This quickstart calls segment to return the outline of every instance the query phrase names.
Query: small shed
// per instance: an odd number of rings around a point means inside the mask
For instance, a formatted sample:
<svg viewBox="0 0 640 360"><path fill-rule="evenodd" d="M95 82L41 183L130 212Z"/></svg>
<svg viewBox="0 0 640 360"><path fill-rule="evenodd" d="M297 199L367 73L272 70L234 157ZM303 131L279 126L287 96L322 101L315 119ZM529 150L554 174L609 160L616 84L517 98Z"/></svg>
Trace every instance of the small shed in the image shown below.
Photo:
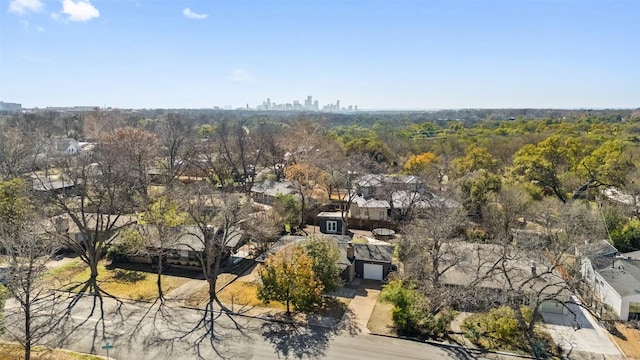
<svg viewBox="0 0 640 360"><path fill-rule="evenodd" d="M328 234L338 234L342 233L343 221L341 212L321 212L316 217L319 228L321 233Z"/></svg>

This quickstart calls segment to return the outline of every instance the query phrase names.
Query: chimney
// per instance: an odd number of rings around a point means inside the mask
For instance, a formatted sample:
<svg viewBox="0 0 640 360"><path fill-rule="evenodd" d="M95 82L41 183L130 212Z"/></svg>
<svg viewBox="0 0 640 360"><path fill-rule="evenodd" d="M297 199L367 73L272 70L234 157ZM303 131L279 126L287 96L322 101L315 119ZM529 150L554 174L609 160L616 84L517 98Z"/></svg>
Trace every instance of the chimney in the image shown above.
<svg viewBox="0 0 640 360"><path fill-rule="evenodd" d="M535 261L531 261L531 275L533 276L537 276L537 271L536 267L537 265Z"/></svg>
<svg viewBox="0 0 640 360"><path fill-rule="evenodd" d="M54 219L54 224L55 230L57 234L64 234L68 233L69 229L69 219L63 216L59 216Z"/></svg>
<svg viewBox="0 0 640 360"><path fill-rule="evenodd" d="M354 247L353 243L349 242L347 248L347 257L350 261L355 258L354 251Z"/></svg>

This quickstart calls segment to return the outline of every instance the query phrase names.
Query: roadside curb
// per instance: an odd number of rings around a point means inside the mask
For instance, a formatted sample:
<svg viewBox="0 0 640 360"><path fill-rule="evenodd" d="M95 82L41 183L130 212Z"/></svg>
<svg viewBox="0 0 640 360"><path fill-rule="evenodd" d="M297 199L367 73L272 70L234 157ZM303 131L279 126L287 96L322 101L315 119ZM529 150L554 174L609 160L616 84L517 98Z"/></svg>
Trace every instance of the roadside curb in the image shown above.
<svg viewBox="0 0 640 360"><path fill-rule="evenodd" d="M444 347L457 349L462 350L469 352L483 354L492 354L516 357L524 359L537 359L531 356L512 353L499 351L495 351L468 347L464 346L431 340L422 340L414 338L397 335L392 335L375 333L371 333L371 335L390 338L394 338L416 342L423 343L440 347Z"/></svg>

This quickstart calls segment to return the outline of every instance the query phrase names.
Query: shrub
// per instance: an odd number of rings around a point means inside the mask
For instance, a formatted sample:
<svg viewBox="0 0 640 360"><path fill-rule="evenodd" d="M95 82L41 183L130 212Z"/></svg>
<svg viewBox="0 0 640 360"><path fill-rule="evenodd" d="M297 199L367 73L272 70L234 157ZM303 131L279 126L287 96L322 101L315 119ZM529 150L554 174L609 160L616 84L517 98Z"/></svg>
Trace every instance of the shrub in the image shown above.
<svg viewBox="0 0 640 360"><path fill-rule="evenodd" d="M477 345L485 347L494 347L502 345L508 345L508 347L518 347L525 343L525 335L521 329L513 310L507 306L503 306L498 308L492 309L489 312L472 315L465 320L462 325L462 330L469 339ZM530 322L532 318L533 313L530 308L526 307L521 310L526 322Z"/></svg>
<svg viewBox="0 0 640 360"><path fill-rule="evenodd" d="M433 314L428 311L428 301L424 294L417 289L413 285L405 283L400 280L391 280L383 289L380 295L380 300L391 303L395 306L392 311L392 318L399 333L410 335L416 335L425 336L431 338L441 338L446 337L448 325L453 318L453 314L447 311L444 311Z"/></svg>

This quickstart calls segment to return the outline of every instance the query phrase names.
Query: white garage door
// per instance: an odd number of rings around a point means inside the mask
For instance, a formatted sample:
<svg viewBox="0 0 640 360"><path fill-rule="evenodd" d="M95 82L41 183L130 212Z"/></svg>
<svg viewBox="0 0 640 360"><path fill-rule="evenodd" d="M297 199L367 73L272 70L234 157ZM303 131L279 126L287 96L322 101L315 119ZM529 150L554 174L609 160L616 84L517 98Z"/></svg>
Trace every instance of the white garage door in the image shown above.
<svg viewBox="0 0 640 360"><path fill-rule="evenodd" d="M365 263L364 265L363 272L363 279L383 280L383 265Z"/></svg>

